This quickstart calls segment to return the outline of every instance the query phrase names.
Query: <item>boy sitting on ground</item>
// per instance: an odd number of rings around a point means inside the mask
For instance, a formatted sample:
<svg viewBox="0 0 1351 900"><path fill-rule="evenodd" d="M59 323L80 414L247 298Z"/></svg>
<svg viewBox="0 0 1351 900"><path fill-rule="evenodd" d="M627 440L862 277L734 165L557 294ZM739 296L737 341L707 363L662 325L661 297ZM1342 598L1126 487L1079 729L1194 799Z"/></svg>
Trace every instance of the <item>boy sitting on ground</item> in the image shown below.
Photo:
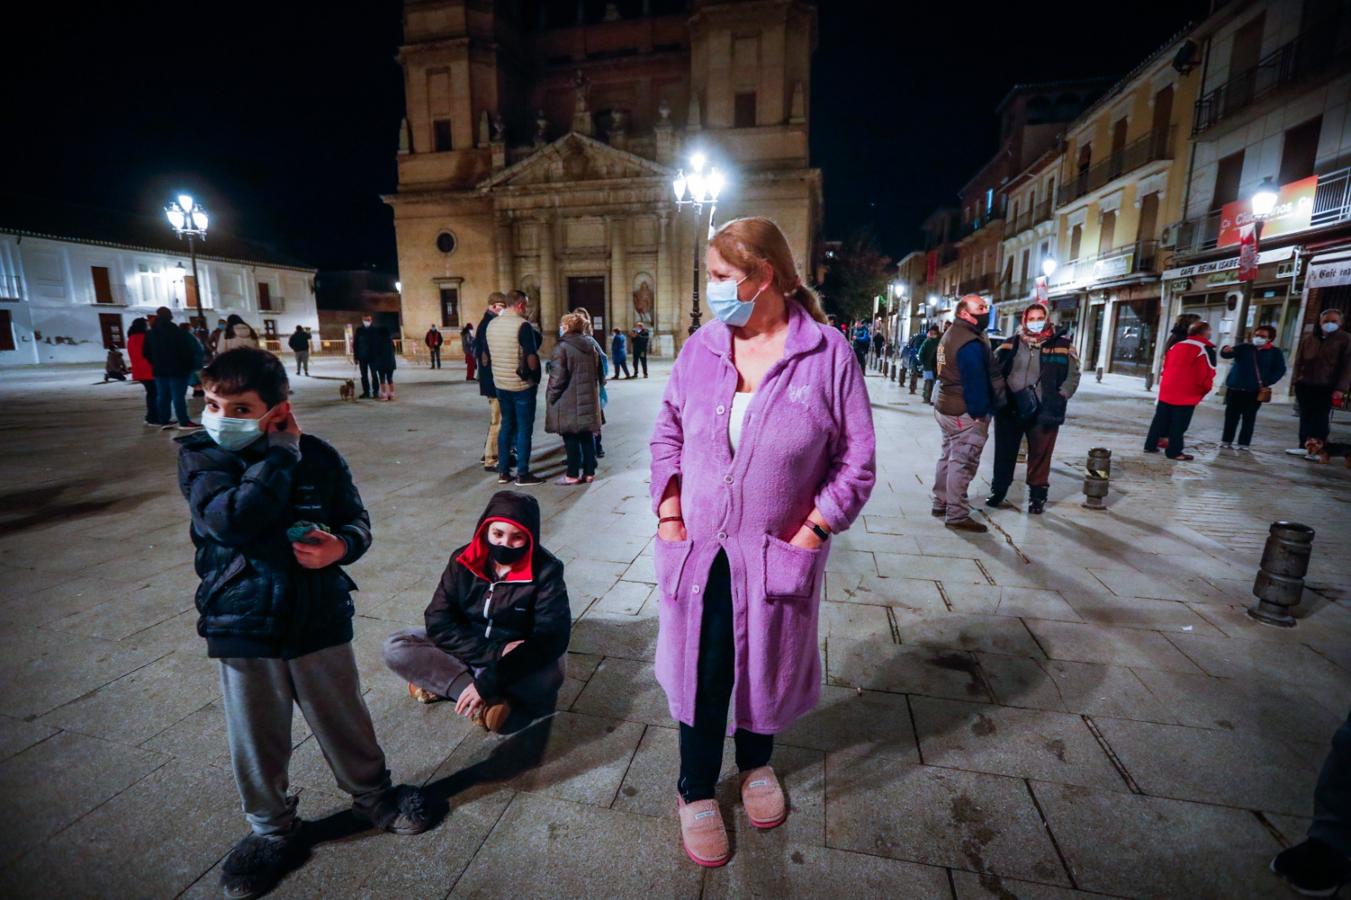
<svg viewBox="0 0 1351 900"><path fill-rule="evenodd" d="M564 678L564 655L570 639L571 616L562 563L539 544L540 510L535 497L515 491L500 491L493 496L479 520L473 540L453 554L425 613L426 628L397 631L387 639L383 656L388 666L408 683L409 694L424 704L444 699L456 702L455 711L490 731L501 733L513 708L551 711Z"/></svg>
<svg viewBox="0 0 1351 900"><path fill-rule="evenodd" d="M362 694L352 645L353 583L339 566L357 561L371 545L370 521L343 456L327 443L301 431L288 399L289 386L284 366L273 354L249 347L222 353L201 374L207 397L201 430L179 439L179 482L191 513L191 537L196 549L198 633L206 639L208 656L218 660L232 766L251 834L237 844L223 864L221 883L227 898L255 897L269 890L303 854L295 798L287 798L293 704L298 704L341 788L353 796L353 814L375 827L397 834L418 834L430 825L419 789L393 785Z"/></svg>

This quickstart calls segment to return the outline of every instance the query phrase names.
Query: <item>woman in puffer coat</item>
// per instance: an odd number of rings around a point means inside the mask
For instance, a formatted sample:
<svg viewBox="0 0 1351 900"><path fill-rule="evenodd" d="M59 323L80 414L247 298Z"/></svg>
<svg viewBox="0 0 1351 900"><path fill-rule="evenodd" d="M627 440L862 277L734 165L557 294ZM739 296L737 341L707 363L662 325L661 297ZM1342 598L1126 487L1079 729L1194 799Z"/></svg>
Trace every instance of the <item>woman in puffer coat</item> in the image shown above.
<svg viewBox="0 0 1351 900"><path fill-rule="evenodd" d="M546 432L561 435L565 445L567 464L566 474L558 480L558 484L569 485L594 481L596 455L594 435L601 427L601 404L600 393L602 381L599 355L596 351L594 342L584 334L586 320L575 312L562 318L563 333L553 353L547 391Z"/></svg>
<svg viewBox="0 0 1351 900"><path fill-rule="evenodd" d="M228 318L226 328L219 346L219 352L223 353L241 347L262 348L256 332L236 314L231 314Z"/></svg>

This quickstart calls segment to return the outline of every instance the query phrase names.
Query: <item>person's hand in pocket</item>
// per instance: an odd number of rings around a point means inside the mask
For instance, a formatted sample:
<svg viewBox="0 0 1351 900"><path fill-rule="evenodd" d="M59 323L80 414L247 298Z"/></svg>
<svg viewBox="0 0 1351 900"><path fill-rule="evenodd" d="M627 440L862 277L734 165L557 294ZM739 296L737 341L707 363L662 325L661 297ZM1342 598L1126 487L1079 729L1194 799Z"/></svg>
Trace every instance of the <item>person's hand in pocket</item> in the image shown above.
<svg viewBox="0 0 1351 900"><path fill-rule="evenodd" d="M668 542L687 540L687 531L683 521L668 521L660 524L658 530L658 539Z"/></svg>

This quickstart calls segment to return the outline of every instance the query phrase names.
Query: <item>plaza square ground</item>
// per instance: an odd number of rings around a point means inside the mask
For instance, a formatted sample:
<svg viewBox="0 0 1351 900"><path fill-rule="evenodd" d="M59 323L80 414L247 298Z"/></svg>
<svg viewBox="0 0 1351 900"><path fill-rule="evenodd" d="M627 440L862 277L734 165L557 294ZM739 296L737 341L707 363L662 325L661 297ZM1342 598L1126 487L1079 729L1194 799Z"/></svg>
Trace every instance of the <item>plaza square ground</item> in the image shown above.
<svg viewBox="0 0 1351 900"><path fill-rule="evenodd" d="M954 534L930 517L928 491L938 440L931 410L881 376L869 376L879 448L877 490L853 529L833 539L819 634L827 678L819 707L779 738L774 761L793 809L786 825L765 834L750 829L737 802L729 753L721 796L735 855L725 869L700 870L681 854L675 817L676 733L651 668L657 626L646 444L668 368L657 364L650 380L612 384L601 474L589 487L540 486L545 544L565 560L575 622L560 712L509 740L485 735L441 705L417 705L379 659L383 637L420 620L449 551L464 540L496 483L480 466L486 406L460 369L402 370L396 403L340 403L341 363L323 360L295 384L299 421L346 454L374 521L375 546L350 572L358 584L355 648L371 713L396 779L425 784L450 803L449 817L422 837L360 831L299 715L290 779L316 843L310 860L281 884L277 896L522 897L1278 897L1290 894L1265 868L1275 852L1304 835L1318 766L1351 698L1350 470L1285 456L1295 430L1288 405L1263 409L1253 454L1219 450L1219 403L1207 402L1191 428L1197 460L1178 464L1139 451L1153 400L1133 382L1084 383L1057 448L1048 513L978 512L989 535ZM228 764L216 671L194 629L192 554L170 436L143 427L140 386L101 383L91 368L0 375L0 431L5 439L0 537L0 891L5 897L218 897L219 862L246 830ZM1300 623L1291 631L1265 627L1244 616L1268 524L1290 518L1318 529ZM1115 452L1107 513L1080 507L1084 455L1097 445ZM559 440L536 433L536 468L553 476L563 465ZM990 449L972 498L987 488Z"/></svg>

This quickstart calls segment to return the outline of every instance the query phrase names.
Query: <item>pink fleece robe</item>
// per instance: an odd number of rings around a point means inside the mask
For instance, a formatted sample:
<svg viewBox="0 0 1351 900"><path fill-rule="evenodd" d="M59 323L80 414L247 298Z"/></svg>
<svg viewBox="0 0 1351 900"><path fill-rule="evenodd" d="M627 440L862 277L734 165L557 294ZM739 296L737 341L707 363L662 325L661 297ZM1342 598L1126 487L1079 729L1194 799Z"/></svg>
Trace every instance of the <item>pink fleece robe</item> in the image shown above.
<svg viewBox="0 0 1351 900"><path fill-rule="evenodd" d="M739 378L731 358L731 330L718 320L703 326L683 347L665 392L652 439L651 496L656 509L672 477L678 477L688 541L656 541L654 555L661 600L655 675L666 693L673 718L693 725L703 590L717 552L724 550L730 563L734 613L735 677L728 733L739 727L759 733L778 733L812 708L820 696L821 671L818 641L819 601L830 543L815 551L788 544L815 506L835 534L849 528L867 501L875 482L875 436L863 374L846 339L838 331L814 321L798 303L789 301L790 319L784 357L769 370L748 407L738 451L732 456L727 424Z"/></svg>

